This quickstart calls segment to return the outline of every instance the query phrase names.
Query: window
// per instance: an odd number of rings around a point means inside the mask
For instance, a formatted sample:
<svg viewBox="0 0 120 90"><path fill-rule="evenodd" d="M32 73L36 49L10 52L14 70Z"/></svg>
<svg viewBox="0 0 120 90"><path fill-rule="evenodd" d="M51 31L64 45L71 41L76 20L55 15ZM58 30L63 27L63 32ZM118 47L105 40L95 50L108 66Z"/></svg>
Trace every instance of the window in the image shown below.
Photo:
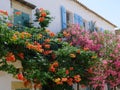
<svg viewBox="0 0 120 90"><path fill-rule="evenodd" d="M68 11L67 10L66 15L67 25L70 26L68 25L73 24L73 13L72 13Z"/></svg>
<svg viewBox="0 0 120 90"><path fill-rule="evenodd" d="M26 87L25 87L23 82L19 81L12 81L11 84L11 90L31 90L31 85L29 85Z"/></svg>
<svg viewBox="0 0 120 90"><path fill-rule="evenodd" d="M79 15L75 13L74 16L74 24L77 24L83 27L83 18Z"/></svg>
<svg viewBox="0 0 120 90"><path fill-rule="evenodd" d="M29 22L30 18L29 20L29 14L22 12L16 9L14 9L14 24L16 25L20 24L19 25L25 26L29 26ZM19 15L15 14L18 12L22 13Z"/></svg>
<svg viewBox="0 0 120 90"><path fill-rule="evenodd" d="M33 21L32 16L32 11L36 6L31 3L30 3L25 0L10 0L11 2L11 11L13 11L12 16L12 21L15 25L19 25L17 24L24 26L31 26L29 25L30 23L33 24L31 22ZM15 12L21 12L21 15L15 15Z"/></svg>
<svg viewBox="0 0 120 90"><path fill-rule="evenodd" d="M83 21L83 28L84 30L88 30L87 27L87 22L84 18Z"/></svg>
<svg viewBox="0 0 120 90"><path fill-rule="evenodd" d="M71 12L66 10L65 7L61 6L61 22L62 28L63 30L67 28L67 26L74 23L75 24L80 24L78 25L83 26L83 18L79 15L75 13L73 13Z"/></svg>

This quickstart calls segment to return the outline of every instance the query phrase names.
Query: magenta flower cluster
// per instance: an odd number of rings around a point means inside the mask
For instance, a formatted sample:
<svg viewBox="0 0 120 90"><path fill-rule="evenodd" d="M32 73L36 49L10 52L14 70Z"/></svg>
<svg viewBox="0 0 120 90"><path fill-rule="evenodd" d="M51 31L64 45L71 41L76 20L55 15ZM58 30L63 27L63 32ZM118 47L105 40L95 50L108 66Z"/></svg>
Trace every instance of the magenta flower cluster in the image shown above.
<svg viewBox="0 0 120 90"><path fill-rule="evenodd" d="M112 88L116 87L120 85L120 41L119 37L112 33L108 32L92 32L92 33L87 30L85 30L81 29L79 25L73 25L69 27L65 32L69 33L69 35L67 35L66 40L67 41L71 43L73 44L71 45L77 46L83 48L87 48L92 51L95 51L97 53L98 57L98 62L96 62L94 67L91 67L92 75L90 79L90 81L89 85L90 85L98 90L104 90L105 85L109 85L111 89Z"/></svg>

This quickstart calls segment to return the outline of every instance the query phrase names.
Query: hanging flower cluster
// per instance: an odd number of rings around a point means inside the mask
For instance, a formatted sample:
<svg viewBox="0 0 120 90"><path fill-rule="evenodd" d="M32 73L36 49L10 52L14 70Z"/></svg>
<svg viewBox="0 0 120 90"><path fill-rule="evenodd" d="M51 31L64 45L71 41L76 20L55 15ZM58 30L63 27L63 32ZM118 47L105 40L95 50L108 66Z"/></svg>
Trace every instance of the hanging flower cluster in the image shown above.
<svg viewBox="0 0 120 90"><path fill-rule="evenodd" d="M39 24L40 26L45 28L46 26L47 28L52 19L52 17L50 17L50 14L48 10L43 10L45 9L41 8L36 10L36 15L35 13L36 17L36 20L35 21L39 22Z"/></svg>

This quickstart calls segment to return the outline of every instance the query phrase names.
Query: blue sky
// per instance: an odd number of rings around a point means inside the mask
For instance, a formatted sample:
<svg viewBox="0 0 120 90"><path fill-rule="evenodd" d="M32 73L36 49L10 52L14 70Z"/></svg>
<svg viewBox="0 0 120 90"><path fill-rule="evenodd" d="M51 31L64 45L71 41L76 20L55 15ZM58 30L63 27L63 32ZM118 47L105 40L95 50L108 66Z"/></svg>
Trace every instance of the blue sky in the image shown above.
<svg viewBox="0 0 120 90"><path fill-rule="evenodd" d="M120 0L79 0L79 1L89 8L97 13L103 17L111 22L116 25L120 28Z"/></svg>

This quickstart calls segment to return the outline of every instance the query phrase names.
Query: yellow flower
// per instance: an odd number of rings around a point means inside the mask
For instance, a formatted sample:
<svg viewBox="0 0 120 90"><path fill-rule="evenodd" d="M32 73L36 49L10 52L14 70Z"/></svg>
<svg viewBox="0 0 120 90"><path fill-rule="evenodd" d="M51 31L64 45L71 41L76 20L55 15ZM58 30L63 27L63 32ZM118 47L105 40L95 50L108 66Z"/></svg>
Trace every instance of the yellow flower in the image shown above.
<svg viewBox="0 0 120 90"><path fill-rule="evenodd" d="M97 56L93 56L90 58L95 59L97 58Z"/></svg>
<svg viewBox="0 0 120 90"><path fill-rule="evenodd" d="M60 82L60 80L62 79L58 78L53 81L56 83Z"/></svg>
<svg viewBox="0 0 120 90"><path fill-rule="evenodd" d="M31 34L27 32L22 32L20 35L23 40L23 38L27 38L31 37Z"/></svg>
<svg viewBox="0 0 120 90"><path fill-rule="evenodd" d="M11 40L14 41L16 41L18 38L16 34L13 35Z"/></svg>
<svg viewBox="0 0 120 90"><path fill-rule="evenodd" d="M44 31L49 32L51 31L47 29Z"/></svg>
<svg viewBox="0 0 120 90"><path fill-rule="evenodd" d="M74 54L70 54L71 59L72 58L76 58L76 55Z"/></svg>

